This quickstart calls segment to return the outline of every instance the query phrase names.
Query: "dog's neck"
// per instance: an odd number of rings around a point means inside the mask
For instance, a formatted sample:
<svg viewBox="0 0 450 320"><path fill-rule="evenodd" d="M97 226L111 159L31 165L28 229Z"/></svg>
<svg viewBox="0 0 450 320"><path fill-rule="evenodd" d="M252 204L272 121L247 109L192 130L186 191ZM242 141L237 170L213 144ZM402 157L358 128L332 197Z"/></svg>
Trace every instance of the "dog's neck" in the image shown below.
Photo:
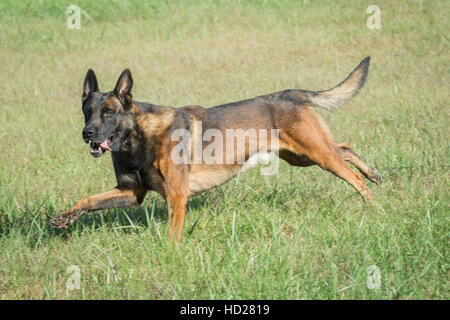
<svg viewBox="0 0 450 320"><path fill-rule="evenodd" d="M154 105L147 103L132 101L130 108L125 112L124 117L120 126L120 135L123 142L120 152L134 152L138 149L138 144L147 143L151 144L154 139L168 129L171 123L175 113L175 109L170 107Z"/></svg>
<svg viewBox="0 0 450 320"><path fill-rule="evenodd" d="M155 105L147 103L133 101L131 108L134 116L136 128L138 130L140 129L145 132L147 139L160 135L164 131L170 126L175 115L175 109L171 107Z"/></svg>

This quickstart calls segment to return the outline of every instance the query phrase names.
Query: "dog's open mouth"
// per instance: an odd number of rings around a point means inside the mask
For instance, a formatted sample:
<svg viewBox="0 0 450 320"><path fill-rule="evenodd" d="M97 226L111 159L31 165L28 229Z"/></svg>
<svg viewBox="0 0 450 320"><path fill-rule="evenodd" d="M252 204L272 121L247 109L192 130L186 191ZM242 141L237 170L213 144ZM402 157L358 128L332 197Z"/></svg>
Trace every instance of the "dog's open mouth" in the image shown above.
<svg viewBox="0 0 450 320"><path fill-rule="evenodd" d="M100 157L106 151L111 151L111 147L113 143L114 137L112 136L110 137L101 143L96 143L91 141L90 146L90 152L92 156L96 157Z"/></svg>

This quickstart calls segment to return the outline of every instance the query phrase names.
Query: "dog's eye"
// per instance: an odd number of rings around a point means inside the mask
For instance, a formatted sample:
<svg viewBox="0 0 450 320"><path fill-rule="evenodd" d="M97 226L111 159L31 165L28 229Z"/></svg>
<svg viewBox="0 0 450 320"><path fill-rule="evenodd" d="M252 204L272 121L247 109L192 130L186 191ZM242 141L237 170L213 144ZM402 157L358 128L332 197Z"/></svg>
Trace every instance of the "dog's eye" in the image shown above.
<svg viewBox="0 0 450 320"><path fill-rule="evenodd" d="M104 111L104 115L108 117L113 115L114 113L114 111L107 109Z"/></svg>

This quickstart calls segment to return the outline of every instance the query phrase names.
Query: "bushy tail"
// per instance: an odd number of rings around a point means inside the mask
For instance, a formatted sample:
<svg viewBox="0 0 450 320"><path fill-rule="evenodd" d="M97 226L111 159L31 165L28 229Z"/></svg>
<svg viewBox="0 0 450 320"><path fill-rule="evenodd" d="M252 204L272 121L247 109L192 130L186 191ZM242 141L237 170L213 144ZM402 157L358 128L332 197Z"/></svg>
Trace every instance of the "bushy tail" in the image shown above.
<svg viewBox="0 0 450 320"><path fill-rule="evenodd" d="M302 92L308 103L313 106L323 108L329 111L333 111L346 104L351 98L355 96L364 84L367 78L370 61L370 55L360 62L360 64L350 73L346 79L336 86L328 90L320 91L304 91Z"/></svg>

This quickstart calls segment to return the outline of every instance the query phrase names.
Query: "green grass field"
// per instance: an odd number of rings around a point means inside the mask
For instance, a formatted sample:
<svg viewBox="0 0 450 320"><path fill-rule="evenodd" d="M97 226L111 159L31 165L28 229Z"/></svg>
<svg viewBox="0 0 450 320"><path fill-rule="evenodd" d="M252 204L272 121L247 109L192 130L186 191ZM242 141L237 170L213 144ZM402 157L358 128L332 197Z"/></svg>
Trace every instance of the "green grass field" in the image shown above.
<svg viewBox="0 0 450 320"><path fill-rule="evenodd" d="M450 74L448 1L301 1L193 1L0 1L0 299L449 299L449 90ZM338 84L367 54L372 56L368 81L358 96L342 109L333 113L321 112L338 142L349 142L360 155L383 175L384 182L379 188L370 183L377 205L367 206L349 185L317 167L295 168L281 162L280 174L266 178L256 168L215 189L191 199L183 241L178 245L167 243L166 203L157 193L148 194L143 206L87 214L67 230L53 230L48 225L49 218L64 211L80 198L111 189L115 182L110 155L95 160L81 138L83 119L81 111L82 80L89 66L97 72L101 90L111 91L120 72L129 66L135 79L134 99L179 107L193 103L207 107L291 88L322 90ZM79 31L66 28L66 7L72 3L84 10ZM366 28L367 6L374 4L381 8L381 30ZM67 291L68 267L74 265L81 269L81 289ZM380 269L381 283L379 290L367 287L368 268L374 264Z"/></svg>

